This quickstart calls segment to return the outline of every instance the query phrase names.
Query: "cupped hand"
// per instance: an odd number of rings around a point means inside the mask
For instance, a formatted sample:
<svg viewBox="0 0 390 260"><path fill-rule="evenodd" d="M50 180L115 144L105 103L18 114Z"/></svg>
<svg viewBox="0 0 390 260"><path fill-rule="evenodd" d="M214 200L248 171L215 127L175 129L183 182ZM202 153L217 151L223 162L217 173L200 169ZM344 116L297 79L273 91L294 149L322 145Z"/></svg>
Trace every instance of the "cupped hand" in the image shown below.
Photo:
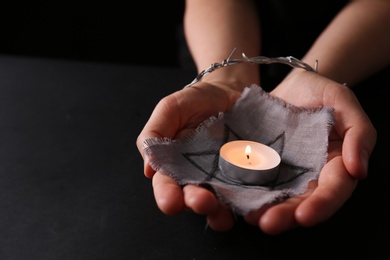
<svg viewBox="0 0 390 260"><path fill-rule="evenodd" d="M144 160L144 173L149 178L153 178L152 182L155 199L157 204L161 211L168 215L174 215L179 213L186 209L193 211L198 214L206 216L208 224L212 229L221 231L230 229L233 225L233 216L229 208L219 202L211 191L201 187L193 185L179 186L176 181L169 177L153 170L149 164L148 159L143 153L144 145L144 140L153 137L166 137L174 139L178 139L186 136L191 132L202 122L209 117L228 110L240 96L240 92L232 90L226 86L218 86L218 84L211 84L200 82L193 86L176 92L162 99L155 108L151 116L138 137L136 142L138 149Z"/></svg>
<svg viewBox="0 0 390 260"><path fill-rule="evenodd" d="M270 205L265 209L250 213L245 218L248 223L259 226L265 232L269 234L277 234L298 226L310 227L328 219L339 210L352 194L357 184L358 180L366 178L369 158L376 142L376 131L351 89L319 75L315 73L303 71L304 72L295 73L288 77L277 87L270 94L281 98L287 102L297 106L312 107L329 106L334 108L335 123L329 137L328 156L327 162L321 171L318 181L311 182L306 193L289 199L276 205Z"/></svg>

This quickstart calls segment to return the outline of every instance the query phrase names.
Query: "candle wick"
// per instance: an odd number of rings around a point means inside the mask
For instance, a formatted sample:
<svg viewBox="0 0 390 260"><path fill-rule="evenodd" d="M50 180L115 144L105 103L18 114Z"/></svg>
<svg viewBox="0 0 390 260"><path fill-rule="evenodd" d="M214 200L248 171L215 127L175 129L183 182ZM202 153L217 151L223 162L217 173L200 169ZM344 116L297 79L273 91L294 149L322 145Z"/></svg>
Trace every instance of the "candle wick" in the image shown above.
<svg viewBox="0 0 390 260"><path fill-rule="evenodd" d="M251 158L249 156L249 154L246 155L247 159Z"/></svg>

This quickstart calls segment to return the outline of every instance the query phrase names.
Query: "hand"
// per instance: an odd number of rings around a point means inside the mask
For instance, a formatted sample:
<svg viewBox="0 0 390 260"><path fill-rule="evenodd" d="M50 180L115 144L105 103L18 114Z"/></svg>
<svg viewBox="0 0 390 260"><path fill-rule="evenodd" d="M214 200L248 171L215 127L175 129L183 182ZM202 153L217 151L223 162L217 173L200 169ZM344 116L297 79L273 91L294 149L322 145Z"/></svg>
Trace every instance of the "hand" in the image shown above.
<svg viewBox="0 0 390 260"><path fill-rule="evenodd" d="M158 172L157 173L151 168L147 159L143 154L143 141L148 138L155 137L168 137L174 139L182 138L194 130L203 121L213 115L217 115L220 111L227 111L234 103L236 99L240 96L240 92L232 90L224 86L213 85L199 81L196 85L174 93L162 99L157 105L147 123L137 139L137 146L144 159L144 169L145 175L149 178L153 178L152 183L156 202L161 211L168 215L173 215L181 212L186 208L193 211L198 214L206 215L208 224L212 229L221 231L229 229L234 225L233 218L229 208L220 203L216 198L213 193L206 189L193 185L187 185L182 188L171 178Z"/></svg>
<svg viewBox="0 0 390 260"><path fill-rule="evenodd" d="M300 106L312 107L325 106L331 106L335 108L336 123L330 137L328 162L323 169L318 182L313 182L305 194L289 199L282 203L248 214L245 218L248 223L257 225L265 232L271 234L277 234L290 229L298 225L307 226L313 226L331 217L351 195L357 184L357 179L366 177L368 159L376 141L376 132L351 90L330 80L313 73L303 72L290 77L279 85L271 94L278 96L290 103ZM177 92L163 99L157 106L148 122L137 140L138 149L142 155L143 139L151 137L162 137L181 138L196 128L199 123L210 116L222 111L227 111L241 94L224 88L199 82L191 88ZM187 185L183 189L172 179L159 173L154 174L145 157L145 175L153 180L154 193L157 204L164 213L171 215L181 212L184 208L188 208L196 213L207 216L208 225L213 229L221 231L230 229L234 224L232 215L229 209L218 201L210 191L193 185Z"/></svg>
<svg viewBox="0 0 390 260"><path fill-rule="evenodd" d="M334 108L335 124L329 137L328 160L320 174L318 181L310 183L308 190L305 194L291 198L282 203L248 214L245 218L248 223L259 226L265 232L271 234L277 234L297 226L310 227L328 219L347 201L356 187L358 179L366 178L369 158L376 142L376 131L351 90L346 87L314 73L304 71L291 75L270 93L277 96L294 105L307 107L330 106Z"/></svg>

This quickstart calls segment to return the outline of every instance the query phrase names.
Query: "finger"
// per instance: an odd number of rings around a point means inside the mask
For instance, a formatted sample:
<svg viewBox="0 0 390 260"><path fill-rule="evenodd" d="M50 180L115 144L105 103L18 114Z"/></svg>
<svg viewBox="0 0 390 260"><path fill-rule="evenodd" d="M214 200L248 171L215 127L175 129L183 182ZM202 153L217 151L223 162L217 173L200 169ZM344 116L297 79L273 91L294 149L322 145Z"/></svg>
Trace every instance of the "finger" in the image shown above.
<svg viewBox="0 0 390 260"><path fill-rule="evenodd" d="M291 229L296 228L298 224L295 218L295 212L297 208L306 198L310 196L317 186L317 181L313 181L308 184L308 189L304 194L290 198L285 201L267 209L263 215L259 219L258 224L261 230L266 233L270 235L276 235Z"/></svg>
<svg viewBox="0 0 390 260"><path fill-rule="evenodd" d="M149 162L149 159L146 157L144 160L144 175L149 178L152 178L155 173L155 171L151 166Z"/></svg>
<svg viewBox="0 0 390 260"><path fill-rule="evenodd" d="M325 165L321 172L318 182L318 186L310 196L299 205L296 211L295 216L297 223L302 226L309 227L316 225L328 219L337 212L350 197L357 185L357 180L350 175L345 167L341 156L336 156Z"/></svg>
<svg viewBox="0 0 390 260"><path fill-rule="evenodd" d="M271 207L272 207L272 204L268 204L270 205L266 205L259 209L254 211L249 212L249 213L244 216L244 220L249 224L254 226L258 226L259 224L259 220L262 215Z"/></svg>
<svg viewBox="0 0 390 260"><path fill-rule="evenodd" d="M221 232L230 230L234 225L234 216L230 209L225 205L220 203L219 204L217 210L215 211L211 214L207 215L207 223L210 228L216 231L220 231Z"/></svg>
<svg viewBox="0 0 390 260"><path fill-rule="evenodd" d="M368 119L357 125L347 130L344 137L343 150L343 161L349 173L354 177L360 179L366 178L368 171L369 159L376 143L377 134L376 131Z"/></svg>
<svg viewBox="0 0 390 260"><path fill-rule="evenodd" d="M257 226L265 233L272 235L276 235L285 231L295 228L297 224L295 220L295 210L303 200L309 196L317 186L317 181L313 181L309 183L307 191L302 195L290 198L280 203L275 203L267 205L256 211L251 212L243 217L247 222L252 225Z"/></svg>
<svg viewBox="0 0 390 260"><path fill-rule="evenodd" d="M162 99L157 105L153 111L149 119L145 125L143 129L137 138L136 145L144 161L144 173L148 178L152 178L155 172L152 168L149 163L149 157L148 159L144 152L145 146L145 140L152 138L159 138L166 137L171 138L175 135L179 128L178 117L171 116L171 114L178 110L176 99L173 94Z"/></svg>
<svg viewBox="0 0 390 260"><path fill-rule="evenodd" d="M144 142L145 140L143 136L146 134L142 133L138 136L136 143L138 149L142 157L144 164L144 175L149 178L152 178L155 173L155 170L150 166L148 155L147 157L144 150L145 148L145 144Z"/></svg>
<svg viewBox="0 0 390 260"><path fill-rule="evenodd" d="M294 214L296 209L299 204L303 199L299 197L293 197L269 209L261 216L259 220L258 225L263 232L272 235L276 235L296 227L297 225Z"/></svg>
<svg viewBox="0 0 390 260"><path fill-rule="evenodd" d="M335 120L336 122L335 127L339 135L344 139L343 146L343 161L348 172L355 178L361 179L366 177L367 173L369 158L376 143L377 133L369 118L360 105L358 100L351 90L346 87L343 87L338 90L339 92L336 96L334 108L335 108Z"/></svg>
<svg viewBox="0 0 390 260"><path fill-rule="evenodd" d="M212 192L202 187L194 185L186 185L183 189L184 195L184 199L186 207L198 214L205 215L214 213L218 208L218 201Z"/></svg>
<svg viewBox="0 0 390 260"><path fill-rule="evenodd" d="M183 211L185 206L183 197L183 193L181 187L177 183L177 182L168 176L162 174L158 172L153 176L152 182L154 193L155 198L157 205L162 212L168 215L175 215Z"/></svg>

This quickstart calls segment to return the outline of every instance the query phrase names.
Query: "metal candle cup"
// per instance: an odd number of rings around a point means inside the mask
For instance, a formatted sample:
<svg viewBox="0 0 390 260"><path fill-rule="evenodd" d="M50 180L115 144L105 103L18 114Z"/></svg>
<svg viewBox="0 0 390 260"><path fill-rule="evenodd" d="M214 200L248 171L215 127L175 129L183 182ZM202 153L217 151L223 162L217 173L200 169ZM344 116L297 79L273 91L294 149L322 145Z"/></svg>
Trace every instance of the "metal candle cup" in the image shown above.
<svg viewBox="0 0 390 260"><path fill-rule="evenodd" d="M280 155L275 150L268 146L254 141L239 140L229 142L223 145L220 150L219 162L219 166L223 174L228 178L236 182L247 185L266 185L271 183L276 179L279 165L281 161Z"/></svg>

